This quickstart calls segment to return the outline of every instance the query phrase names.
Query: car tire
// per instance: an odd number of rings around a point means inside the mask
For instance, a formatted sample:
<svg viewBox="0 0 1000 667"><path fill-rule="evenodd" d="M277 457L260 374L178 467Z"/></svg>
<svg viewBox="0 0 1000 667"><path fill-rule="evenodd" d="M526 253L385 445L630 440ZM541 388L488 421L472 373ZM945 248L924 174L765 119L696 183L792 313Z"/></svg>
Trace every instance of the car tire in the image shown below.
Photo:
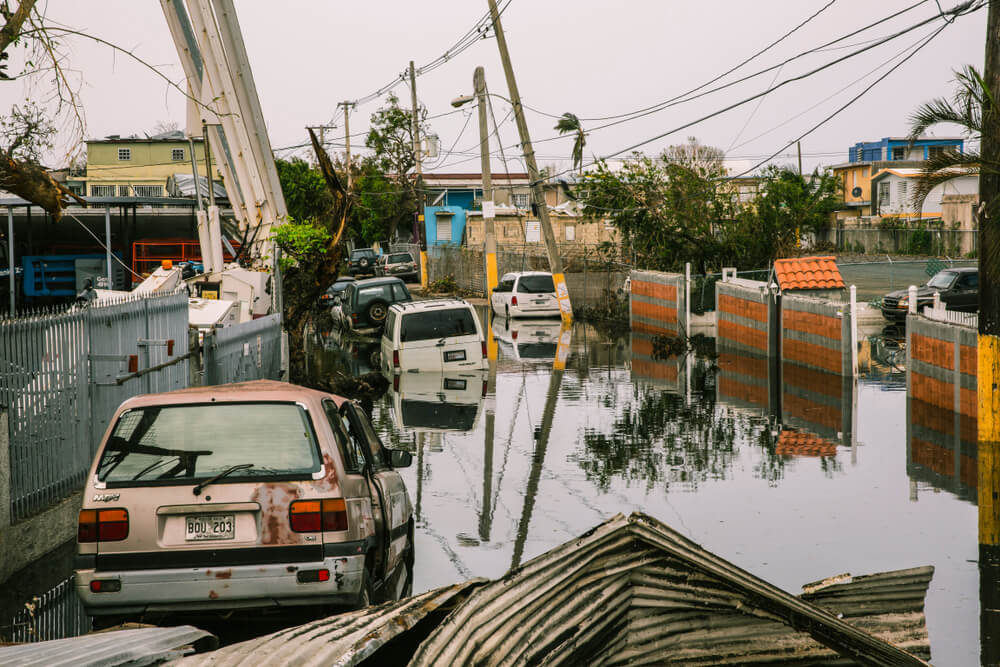
<svg viewBox="0 0 1000 667"><path fill-rule="evenodd" d="M361 584L361 588L358 594L357 602L354 604L355 609L363 609L374 604L374 596L372 576L370 570L370 566L366 563Z"/></svg>
<svg viewBox="0 0 1000 667"><path fill-rule="evenodd" d="M364 268L368 266L369 262L367 258L361 258L359 262L360 267Z"/></svg>
<svg viewBox="0 0 1000 667"><path fill-rule="evenodd" d="M375 324L380 324L384 322L386 318L388 310L388 304L383 301L373 301L366 310L369 321Z"/></svg>

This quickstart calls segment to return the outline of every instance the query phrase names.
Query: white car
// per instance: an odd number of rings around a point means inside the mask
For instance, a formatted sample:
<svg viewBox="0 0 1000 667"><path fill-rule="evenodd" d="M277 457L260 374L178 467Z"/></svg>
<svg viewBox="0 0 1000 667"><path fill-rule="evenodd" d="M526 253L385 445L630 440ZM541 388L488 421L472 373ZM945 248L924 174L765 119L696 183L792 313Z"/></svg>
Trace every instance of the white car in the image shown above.
<svg viewBox="0 0 1000 667"><path fill-rule="evenodd" d="M514 320L495 317L492 323L492 331L505 357L520 361L552 361L556 356L562 329L562 320Z"/></svg>
<svg viewBox="0 0 1000 667"><path fill-rule="evenodd" d="M483 370L460 372L429 372L392 374L393 388L391 396L395 429L426 433L465 432L475 429L487 389L487 377Z"/></svg>
<svg viewBox="0 0 1000 667"><path fill-rule="evenodd" d="M488 368L487 353L484 333L475 309L463 299L442 299L438 300L398 303L391 306L388 312L381 342L382 366L387 375L404 372L478 370Z"/></svg>
<svg viewBox="0 0 1000 667"><path fill-rule="evenodd" d="M504 274L491 295L491 308L496 315L506 317L560 317L559 305L552 274L547 272L519 272Z"/></svg>

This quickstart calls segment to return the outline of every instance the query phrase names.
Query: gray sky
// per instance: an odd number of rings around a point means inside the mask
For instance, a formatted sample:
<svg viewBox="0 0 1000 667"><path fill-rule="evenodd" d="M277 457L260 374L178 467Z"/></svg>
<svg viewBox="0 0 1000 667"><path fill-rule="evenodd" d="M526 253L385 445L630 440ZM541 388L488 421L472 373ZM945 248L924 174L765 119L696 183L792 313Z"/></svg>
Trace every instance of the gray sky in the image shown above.
<svg viewBox="0 0 1000 667"><path fill-rule="evenodd" d="M513 0L502 17L523 100L527 105L554 115L569 111L588 118L626 113L673 97L707 82L784 34L830 1L642 0ZM365 96L404 71L410 58L419 66L434 60L487 13L486 0L438 0L429 4L388 0L364 3L242 0L237 7L272 144L276 148L303 143L305 126L337 120L332 135L342 142L343 126L335 103ZM941 25L940 20L801 81L717 117L648 144L642 150L651 153L691 136L723 149L747 166L780 148L854 96L893 63L869 73ZM805 167L846 161L847 147L857 141L906 134L908 114L923 100L952 92L952 70L968 63L983 66L986 10L958 19L886 80L802 142ZM64 40L71 66L82 74L89 137L150 131L158 120L184 121L185 99L155 74L126 56L76 36ZM178 82L184 77L158 2L49 0L46 11L51 19L119 44ZM606 155L684 124L767 88L776 77L772 71L739 85L643 118L590 133L586 157ZM763 69L913 4L913 0L836 0L806 26L723 81ZM508 95L494 39L485 39L417 81L419 98L432 115L451 111L450 99L471 91L473 67L483 64L490 92ZM430 121L444 152L453 146L456 153L431 163L428 170L478 172L476 118L470 109ZM555 136L554 119L527 112L540 163L567 167L572 140L539 141ZM937 14L937 4L930 0L896 19L837 45L860 45ZM853 51L839 47L785 65L776 75L779 82ZM359 107L350 120L352 133L364 130L379 101ZM0 85L9 101L40 94L23 82ZM499 133L508 148L517 143L515 127L509 118ZM509 115L509 104L493 100L498 122ZM511 171L524 169L514 148L507 149ZM409 86L400 85L395 92L408 104ZM781 162L794 162L794 147ZM585 128L596 128L600 121L584 121ZM940 0L948 8L956 0Z"/></svg>

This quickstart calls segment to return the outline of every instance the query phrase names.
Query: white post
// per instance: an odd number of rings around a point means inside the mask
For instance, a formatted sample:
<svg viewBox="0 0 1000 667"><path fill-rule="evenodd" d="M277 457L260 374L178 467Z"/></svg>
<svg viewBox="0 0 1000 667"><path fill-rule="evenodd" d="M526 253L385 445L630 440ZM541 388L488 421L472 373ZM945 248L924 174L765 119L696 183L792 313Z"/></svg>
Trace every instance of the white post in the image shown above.
<svg viewBox="0 0 1000 667"><path fill-rule="evenodd" d="M10 307L9 316L12 320L15 316L15 305L16 279L14 255L14 237L13 216L12 207L8 207L8 257L9 279L9 303Z"/></svg>
<svg viewBox="0 0 1000 667"><path fill-rule="evenodd" d="M933 295L933 299L932 306L934 311L940 310L942 305L939 291L938 293L936 290Z"/></svg>
<svg viewBox="0 0 1000 667"><path fill-rule="evenodd" d="M690 308L691 286L691 265L689 261L685 265L685 337L690 340Z"/></svg>
<svg viewBox="0 0 1000 667"><path fill-rule="evenodd" d="M850 337L851 345L852 370L855 378L858 374L858 338L857 315L857 303L856 286L851 284L850 291L850 317L851 335Z"/></svg>
<svg viewBox="0 0 1000 667"><path fill-rule="evenodd" d="M911 285L908 289L908 312L911 314L917 314L917 286Z"/></svg>
<svg viewBox="0 0 1000 667"><path fill-rule="evenodd" d="M112 261L111 238L110 215L110 206L105 206L105 229L106 261L107 283L107 289L114 290L114 285L112 275Z"/></svg>

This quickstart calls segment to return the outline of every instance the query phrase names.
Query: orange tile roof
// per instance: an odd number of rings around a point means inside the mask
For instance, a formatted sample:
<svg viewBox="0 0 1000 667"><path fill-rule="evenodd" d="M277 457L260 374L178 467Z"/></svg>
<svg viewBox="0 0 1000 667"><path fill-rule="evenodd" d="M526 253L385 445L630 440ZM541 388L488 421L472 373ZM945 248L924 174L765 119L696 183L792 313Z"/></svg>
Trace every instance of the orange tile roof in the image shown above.
<svg viewBox="0 0 1000 667"><path fill-rule="evenodd" d="M835 258L831 256L812 257L781 259L775 261L775 272L779 286L783 290L805 290L843 288L845 284L837 266Z"/></svg>
<svg viewBox="0 0 1000 667"><path fill-rule="evenodd" d="M804 456L835 456L837 452L836 444L811 433L798 431L784 430L779 435L776 447L776 454L781 455Z"/></svg>

